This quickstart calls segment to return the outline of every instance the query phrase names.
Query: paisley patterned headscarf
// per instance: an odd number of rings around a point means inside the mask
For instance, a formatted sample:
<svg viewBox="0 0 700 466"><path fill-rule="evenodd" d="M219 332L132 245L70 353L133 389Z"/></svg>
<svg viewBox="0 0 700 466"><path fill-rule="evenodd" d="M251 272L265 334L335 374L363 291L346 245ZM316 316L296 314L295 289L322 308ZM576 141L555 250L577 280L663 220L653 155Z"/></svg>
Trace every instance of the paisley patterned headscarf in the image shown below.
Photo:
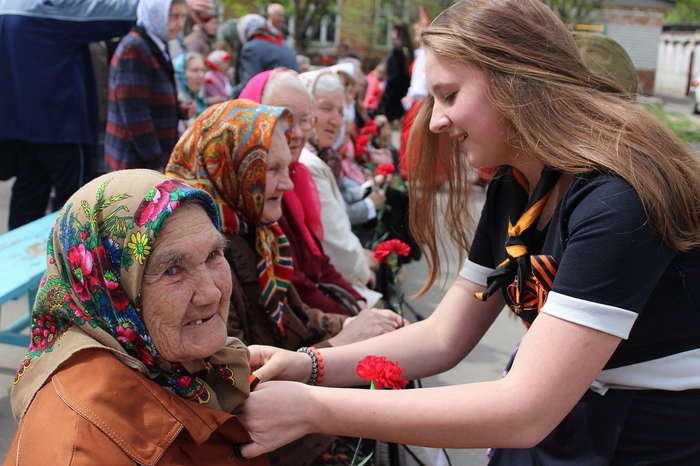
<svg viewBox="0 0 700 466"><path fill-rule="evenodd" d="M166 174L183 180L195 187L206 190L215 200L223 220L223 232L244 235L254 231L255 241L254 247L259 258L258 271L262 304L279 331L284 334L284 318L287 290L293 276L293 266L289 242L277 222L267 224L261 223L265 199L265 184L268 154L274 130L280 120L286 121L291 128L292 117L288 109L261 105L245 99L238 99L209 107L183 135L176 146L166 167Z"/></svg>
<svg viewBox="0 0 700 466"><path fill-rule="evenodd" d="M284 193L283 197L287 208L285 214L290 218L286 219L293 222L300 231L305 247L309 249L313 255L320 257L324 255L316 241L323 242L323 225L321 221L321 206L316 186L312 177L306 166L297 160L292 162L289 167L289 173L294 185L293 189ZM298 76L296 72L288 69L274 69L259 73L251 78L241 92L239 97L261 103L268 82L279 73L290 73L294 76Z"/></svg>
<svg viewBox="0 0 700 466"><path fill-rule="evenodd" d="M229 339L226 346L205 360L177 363L164 360L155 345L143 320L141 294L145 267L164 222L183 201L197 199L206 209L213 223L219 228L219 218L213 200L204 192L150 170L124 170L102 176L85 185L70 198L56 219L47 246L47 271L40 285L32 314L30 347L15 377L12 393L12 405L15 418L21 419L36 393L56 369L78 351L89 348L97 348L111 351L120 361L182 397L218 409L231 411L248 396L248 378L250 373L247 348L237 339ZM205 370L206 375L201 378L193 375Z"/></svg>

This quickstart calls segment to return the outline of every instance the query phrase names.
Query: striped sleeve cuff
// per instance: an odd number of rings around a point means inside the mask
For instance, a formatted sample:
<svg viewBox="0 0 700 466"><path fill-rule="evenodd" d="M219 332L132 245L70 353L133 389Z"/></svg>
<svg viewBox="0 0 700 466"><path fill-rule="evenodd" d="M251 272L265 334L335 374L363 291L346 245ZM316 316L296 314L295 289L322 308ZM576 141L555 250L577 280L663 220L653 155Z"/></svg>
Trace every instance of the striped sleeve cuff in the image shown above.
<svg viewBox="0 0 700 466"><path fill-rule="evenodd" d="M467 280L482 286L487 286L487 276L495 270L475 263L466 258L463 266L458 275Z"/></svg>
<svg viewBox="0 0 700 466"><path fill-rule="evenodd" d="M638 315L637 313L624 309L612 306L584 300L557 293L552 291L548 294L546 303L540 311L564 320L591 328L622 338L627 339Z"/></svg>

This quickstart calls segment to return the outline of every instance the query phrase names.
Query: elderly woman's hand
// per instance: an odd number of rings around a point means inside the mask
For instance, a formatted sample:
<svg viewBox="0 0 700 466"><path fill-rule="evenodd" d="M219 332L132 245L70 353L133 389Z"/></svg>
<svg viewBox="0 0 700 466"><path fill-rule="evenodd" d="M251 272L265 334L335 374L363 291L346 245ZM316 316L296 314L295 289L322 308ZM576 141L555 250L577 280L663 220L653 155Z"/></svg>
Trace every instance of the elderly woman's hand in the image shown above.
<svg viewBox="0 0 700 466"><path fill-rule="evenodd" d="M316 413L314 409L317 405L309 396L309 386L294 382L273 381L260 384L245 402L238 416L253 442L242 446L241 451L242 455L247 458L252 458L274 450L308 434L315 431L313 421L321 415ZM308 356L301 354L308 360Z"/></svg>
<svg viewBox="0 0 700 466"><path fill-rule="evenodd" d="M329 343L334 346L348 344L363 340L392 331L408 324L406 320L394 312L386 309L367 309L360 312L357 316L349 318L345 321L342 331L336 336L329 339Z"/></svg>

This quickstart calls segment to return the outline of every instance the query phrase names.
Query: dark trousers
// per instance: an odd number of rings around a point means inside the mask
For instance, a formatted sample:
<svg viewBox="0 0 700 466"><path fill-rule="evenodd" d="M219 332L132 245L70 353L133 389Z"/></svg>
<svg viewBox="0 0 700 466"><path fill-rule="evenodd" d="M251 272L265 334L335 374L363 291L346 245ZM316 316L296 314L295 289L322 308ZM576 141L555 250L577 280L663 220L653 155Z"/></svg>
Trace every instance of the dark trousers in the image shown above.
<svg viewBox="0 0 700 466"><path fill-rule="evenodd" d="M13 153L17 155L16 176L12 189L8 227L13 229L44 216L48 208L54 210L60 209L70 196L87 181L88 175L89 157L84 145L76 143L39 143L16 141L0 141L0 154ZM47 206L52 188L56 191L52 206Z"/></svg>

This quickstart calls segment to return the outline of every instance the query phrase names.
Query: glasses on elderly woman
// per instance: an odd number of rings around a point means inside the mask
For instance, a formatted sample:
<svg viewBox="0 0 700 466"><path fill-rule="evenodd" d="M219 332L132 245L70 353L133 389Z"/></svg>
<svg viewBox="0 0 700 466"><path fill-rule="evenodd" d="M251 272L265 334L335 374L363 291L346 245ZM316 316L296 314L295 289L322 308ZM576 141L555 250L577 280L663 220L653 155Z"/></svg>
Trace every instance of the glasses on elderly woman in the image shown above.
<svg viewBox="0 0 700 466"><path fill-rule="evenodd" d="M306 132L310 131L313 127L315 123L315 117L307 115L301 115L300 117L294 116L292 123L292 127L298 126L302 131Z"/></svg>

